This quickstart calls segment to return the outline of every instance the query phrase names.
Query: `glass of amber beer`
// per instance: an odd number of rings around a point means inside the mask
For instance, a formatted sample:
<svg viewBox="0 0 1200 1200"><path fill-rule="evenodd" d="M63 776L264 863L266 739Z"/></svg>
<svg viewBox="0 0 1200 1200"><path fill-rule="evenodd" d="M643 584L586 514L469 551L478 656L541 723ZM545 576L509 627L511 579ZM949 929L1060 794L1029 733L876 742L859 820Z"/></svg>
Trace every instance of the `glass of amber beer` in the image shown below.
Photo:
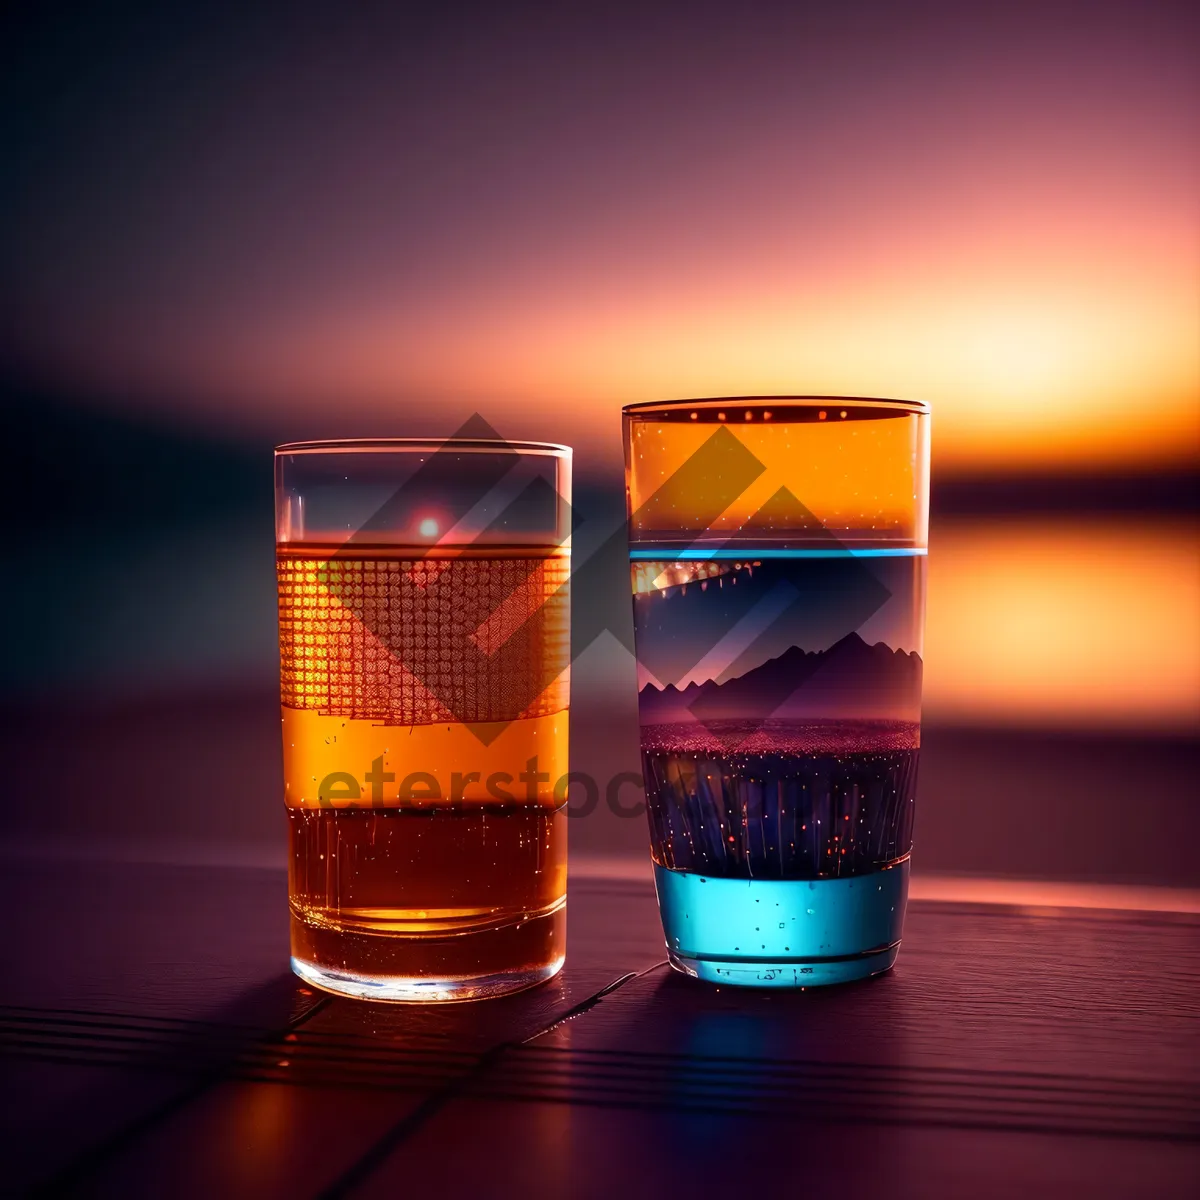
<svg viewBox="0 0 1200 1200"><path fill-rule="evenodd" d="M310 984L346 996L394 1001L471 1000L519 991L556 975L565 957L567 814L554 786L568 771L570 449L553 445L453 439L294 443L276 449L276 519L282 719L293 970Z"/></svg>

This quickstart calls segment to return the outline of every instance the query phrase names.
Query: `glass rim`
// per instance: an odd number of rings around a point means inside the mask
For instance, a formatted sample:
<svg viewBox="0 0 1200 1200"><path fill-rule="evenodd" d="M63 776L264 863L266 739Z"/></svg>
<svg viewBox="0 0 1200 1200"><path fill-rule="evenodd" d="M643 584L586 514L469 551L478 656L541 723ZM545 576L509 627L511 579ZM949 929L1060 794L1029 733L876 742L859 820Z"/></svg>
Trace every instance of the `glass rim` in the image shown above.
<svg viewBox="0 0 1200 1200"><path fill-rule="evenodd" d="M623 406L621 414L635 417L650 416L657 412L672 411L689 407L704 409L720 406L738 410L767 403L796 406L825 404L853 407L873 407L921 415L931 415L931 407L928 401L856 396L763 394L757 395L703 397L639 402Z"/></svg>
<svg viewBox="0 0 1200 1200"><path fill-rule="evenodd" d="M473 453L507 453L570 459L573 452L572 447L554 443L501 439L451 438L353 438L298 441L285 443L275 446L274 455L379 453L394 452L425 452L434 453L440 450Z"/></svg>

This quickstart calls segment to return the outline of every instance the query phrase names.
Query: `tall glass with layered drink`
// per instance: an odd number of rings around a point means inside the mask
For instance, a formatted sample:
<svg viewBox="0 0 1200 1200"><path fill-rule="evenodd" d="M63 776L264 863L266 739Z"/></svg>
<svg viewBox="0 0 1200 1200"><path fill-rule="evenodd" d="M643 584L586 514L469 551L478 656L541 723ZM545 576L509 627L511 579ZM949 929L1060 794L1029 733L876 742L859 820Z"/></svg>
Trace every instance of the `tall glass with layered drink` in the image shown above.
<svg viewBox="0 0 1200 1200"><path fill-rule="evenodd" d="M919 750L929 451L929 408L914 402L837 398L746 398L637 405L624 409L631 573L639 681L639 720L655 879L670 962L681 971L712 982L772 987L806 986L852 980L888 969L897 957L907 896Z"/></svg>
<svg viewBox="0 0 1200 1200"><path fill-rule="evenodd" d="M297 443L276 450L277 557L282 716L293 970L307 981L335 993L384 1000L415 1001L481 998L517 991L555 975L564 960L567 816L553 785L568 772L570 449L540 444L454 439Z"/></svg>

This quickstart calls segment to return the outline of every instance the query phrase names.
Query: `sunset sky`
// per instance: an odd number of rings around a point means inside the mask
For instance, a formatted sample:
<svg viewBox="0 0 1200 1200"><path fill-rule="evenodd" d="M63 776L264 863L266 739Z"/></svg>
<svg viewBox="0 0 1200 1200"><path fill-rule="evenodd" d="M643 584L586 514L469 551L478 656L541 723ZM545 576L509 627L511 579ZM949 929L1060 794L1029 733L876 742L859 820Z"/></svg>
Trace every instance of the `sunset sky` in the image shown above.
<svg viewBox="0 0 1200 1200"><path fill-rule="evenodd" d="M943 473L1195 463L1200 441L1200 19L1188 4L846 4L804 10L800 5L595 6L594 12L447 6L419 19L385 7L354 22L335 6L267 6L226 20L153 8L89 28L30 15L5 38L5 182L0 187L0 350L6 370L90 400L273 437L449 432L476 409L508 436L575 442L577 470L619 462L619 405L673 396L815 392L917 397L933 401L935 462Z"/></svg>

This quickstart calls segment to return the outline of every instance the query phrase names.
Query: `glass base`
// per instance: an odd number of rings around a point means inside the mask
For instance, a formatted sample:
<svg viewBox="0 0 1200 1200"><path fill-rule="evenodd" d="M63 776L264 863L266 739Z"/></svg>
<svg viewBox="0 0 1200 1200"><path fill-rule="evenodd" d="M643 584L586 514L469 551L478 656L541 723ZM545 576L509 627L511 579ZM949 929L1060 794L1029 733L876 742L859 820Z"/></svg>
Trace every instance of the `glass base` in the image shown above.
<svg viewBox="0 0 1200 1200"><path fill-rule="evenodd" d="M294 973L315 986L338 995L371 1000L417 1003L481 999L519 992L555 976L563 965L566 943L566 904L564 895L545 908L534 912L523 910L469 923L444 910L420 914L421 922L408 918L404 931L396 931L399 913L390 909L383 915L341 908L336 919L316 919L293 902L291 918L291 960ZM459 918L447 932L452 917Z"/></svg>
<svg viewBox="0 0 1200 1200"><path fill-rule="evenodd" d="M881 951L847 960L834 962L815 960L799 963L793 961L748 963L744 960L712 961L687 958L668 952L669 964L677 971L706 982L738 986L766 988L803 988L851 982L888 971L895 962L900 948L897 944Z"/></svg>
<svg viewBox="0 0 1200 1200"><path fill-rule="evenodd" d="M856 876L810 880L756 880L717 878L655 866L655 882L671 966L687 974L709 982L754 987L807 987L848 982L887 971L897 958L908 891L910 866L908 857L882 870Z"/></svg>
<svg viewBox="0 0 1200 1200"><path fill-rule="evenodd" d="M336 995L358 999L403 1003L421 1003L475 1000L499 997L526 990L550 979L560 971L564 961L563 956L536 967L494 974L453 978L440 978L392 976L362 976L331 970L293 956L291 960L292 971L308 984Z"/></svg>

